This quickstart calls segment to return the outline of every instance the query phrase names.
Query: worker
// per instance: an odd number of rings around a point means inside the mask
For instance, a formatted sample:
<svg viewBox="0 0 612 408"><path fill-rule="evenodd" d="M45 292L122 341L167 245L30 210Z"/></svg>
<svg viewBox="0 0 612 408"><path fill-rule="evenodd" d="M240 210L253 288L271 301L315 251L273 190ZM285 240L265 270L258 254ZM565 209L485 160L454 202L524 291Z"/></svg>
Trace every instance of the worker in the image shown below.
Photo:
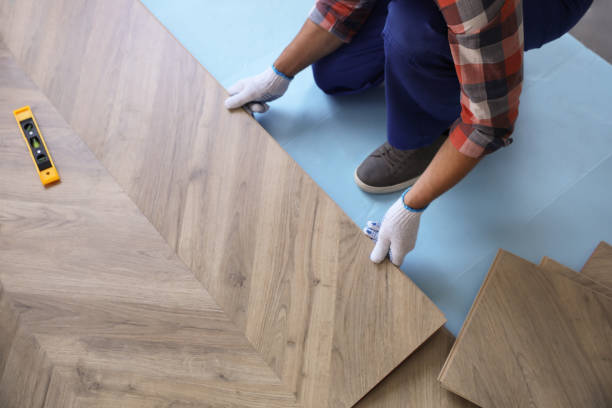
<svg viewBox="0 0 612 408"><path fill-rule="evenodd" d="M364 230L376 243L370 257L373 262L381 262L387 256L398 266L415 245L421 215L430 203L465 177L485 155L510 144L522 87L524 50L538 48L568 32L586 12L593 0L317 0L301 30L269 69L256 76L241 80L229 89L230 96L224 104L230 109L245 107L254 112L266 112L269 102L283 96L296 74L311 65L315 82L322 91L330 95L353 94L385 84L387 120L387 142L370 154L355 171L354 180L360 188L369 193L387 193L407 189L385 214L382 223L369 222Z"/></svg>

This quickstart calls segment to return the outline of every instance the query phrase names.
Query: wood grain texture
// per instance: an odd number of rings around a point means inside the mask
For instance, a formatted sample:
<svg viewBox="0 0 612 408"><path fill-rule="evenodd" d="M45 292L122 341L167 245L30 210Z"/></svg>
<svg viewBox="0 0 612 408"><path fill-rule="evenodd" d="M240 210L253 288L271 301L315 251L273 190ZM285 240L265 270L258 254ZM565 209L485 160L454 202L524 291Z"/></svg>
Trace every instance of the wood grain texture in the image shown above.
<svg viewBox="0 0 612 408"><path fill-rule="evenodd" d="M602 285L603 285L612 290L612 246L602 241L598 246L583 268L582 273L588 277Z"/></svg>
<svg viewBox="0 0 612 408"><path fill-rule="evenodd" d="M445 319L432 302L400 271L391 264L373 265L368 258L372 245L359 229L247 113L226 111L222 103L227 93L165 30L137 0L23 0L18 3L2 0L0 4L0 34L24 71L30 76L146 217L278 377L287 391L306 407L347 407L353 405L442 325ZM67 199L87 203L88 196ZM177 298L169 292L167 301ZM99 266L96 273L108 270Z"/></svg>
<svg viewBox="0 0 612 408"><path fill-rule="evenodd" d="M218 306L189 269L185 266L43 95L18 67L5 49L0 47L0 128L0 358L3 367L0 377L0 408L66 408L72 406L127 407L159 407L182 406L283 408L295 406L295 397L247 340L242 332ZM52 153L61 165L62 183L46 189L40 185L24 144L10 115L11 108L31 104Z"/></svg>
<svg viewBox="0 0 612 408"><path fill-rule="evenodd" d="M51 376L52 366L45 351L32 335L19 328L12 341L10 350L5 350L7 357L6 365L0 380L0 407L5 408L17 408L42 407L44 404Z"/></svg>
<svg viewBox="0 0 612 408"><path fill-rule="evenodd" d="M583 273L579 273L545 256L540 263L539 267L543 269L561 274L566 277L590 290L597 292L612 299L612 289L609 288L590 278Z"/></svg>
<svg viewBox="0 0 612 408"><path fill-rule="evenodd" d="M52 408L56 407L71 408L77 408L77 397L76 392L79 388L77 384L71 381L67 381L66 376L62 374L62 370L54 366L51 373L43 407L44 408ZM67 371L71 370L63 369Z"/></svg>
<svg viewBox="0 0 612 408"><path fill-rule="evenodd" d="M612 299L577 284L559 273L538 267L510 253L500 251L494 262L440 375L440 379L444 387L483 407L608 407L612 405L612 339Z"/></svg>
<svg viewBox="0 0 612 408"><path fill-rule="evenodd" d="M1 282L0 283L0 378L2 378L8 359L11 348L17 333L18 326L17 315L13 309L11 303L8 299Z"/></svg>
<svg viewBox="0 0 612 408"><path fill-rule="evenodd" d="M436 379L450 351L455 339L453 335L445 328L441 328L424 344L357 404L354 408L475 408L475 405L444 389Z"/></svg>

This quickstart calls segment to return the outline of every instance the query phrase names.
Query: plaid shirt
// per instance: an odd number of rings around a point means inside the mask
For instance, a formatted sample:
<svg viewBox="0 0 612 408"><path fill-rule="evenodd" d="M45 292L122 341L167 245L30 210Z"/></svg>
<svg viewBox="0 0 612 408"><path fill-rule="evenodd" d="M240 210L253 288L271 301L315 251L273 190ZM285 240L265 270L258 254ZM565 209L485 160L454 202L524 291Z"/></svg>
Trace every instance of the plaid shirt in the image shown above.
<svg viewBox="0 0 612 408"><path fill-rule="evenodd" d="M467 156L478 157L512 143L511 135L517 116L523 76L523 21L521 0L431 0L437 3L449 28L448 37L457 75L461 86L460 100L462 108L461 115L451 127L450 140L459 151ZM366 20L374 6L375 0L318 0L310 14L311 20L348 43Z"/></svg>

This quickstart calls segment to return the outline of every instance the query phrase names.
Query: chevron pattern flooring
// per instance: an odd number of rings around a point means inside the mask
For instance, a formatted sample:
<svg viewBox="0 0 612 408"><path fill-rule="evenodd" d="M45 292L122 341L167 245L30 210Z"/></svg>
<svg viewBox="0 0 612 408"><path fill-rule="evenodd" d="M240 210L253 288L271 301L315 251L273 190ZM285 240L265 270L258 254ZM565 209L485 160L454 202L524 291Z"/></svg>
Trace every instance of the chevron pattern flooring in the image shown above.
<svg viewBox="0 0 612 408"><path fill-rule="evenodd" d="M243 112L228 113L221 103L227 93L136 0L25 0L17 2L2 0L0 6L1 69L0 172L0 331L0 399L2 407L351 407L444 324L444 316L402 272L390 264L374 265L367 259L372 243L252 118ZM47 190L40 186L10 111L31 104L63 180Z"/></svg>
<svg viewBox="0 0 612 408"><path fill-rule="evenodd" d="M5 49L0 53L3 92L0 109L7 113L11 107L31 102L52 152L61 167L62 183L45 190L33 176L33 167L13 126L4 120L1 129L2 163L0 180L2 224L0 232L2 300L2 338L6 340L1 354L3 373L0 389L0 401L10 407L41 406L50 391L62 400L93 399L107 402L131 393L142 406L170 403L177 398L162 392L175 386L198 388L211 404L242 406L292 406L296 397L285 390L278 377L185 265L181 262L148 221L46 99L11 60ZM250 403L240 404L235 400L239 393Z"/></svg>

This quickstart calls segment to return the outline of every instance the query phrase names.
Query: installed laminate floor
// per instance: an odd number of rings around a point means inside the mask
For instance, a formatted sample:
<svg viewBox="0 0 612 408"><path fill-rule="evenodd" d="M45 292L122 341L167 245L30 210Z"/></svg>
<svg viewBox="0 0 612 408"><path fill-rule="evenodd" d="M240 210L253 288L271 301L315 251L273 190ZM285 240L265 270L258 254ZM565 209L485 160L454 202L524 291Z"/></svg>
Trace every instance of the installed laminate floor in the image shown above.
<svg viewBox="0 0 612 408"><path fill-rule="evenodd" d="M612 403L612 388L610 382L612 367L612 326L609 317L612 312L612 298L590 289L547 267L541 268L504 251L500 251L480 291L463 328L440 375L440 379L444 387L483 407L609 407Z"/></svg>
<svg viewBox="0 0 612 408"><path fill-rule="evenodd" d="M612 291L612 246L605 242L601 242L596 249L583 268L582 273L601 284L611 289Z"/></svg>
<svg viewBox="0 0 612 408"><path fill-rule="evenodd" d="M436 333L412 355L357 404L354 408L475 408L475 405L444 389L436 379L445 361L454 342L455 338L447 329L443 328Z"/></svg>
<svg viewBox="0 0 612 408"><path fill-rule="evenodd" d="M94 406L150 407L187 406L205 401L212 406L275 407L294 406L295 397L282 384L274 372L175 254L49 102L17 66L6 49L0 46L0 140L0 342L0 408ZM61 183L46 189L42 187L10 111L27 103L31 104L62 177Z"/></svg>
<svg viewBox="0 0 612 408"><path fill-rule="evenodd" d="M252 118L243 112L227 112L221 104L226 94L220 85L177 43L137 0L19 1L0 1L0 34L19 65L84 142L136 206L127 216L123 205L116 209L111 201L91 204L89 194L97 194L97 181L83 180L81 194L61 194L54 198L59 206L71 203L75 229L92 218L77 212L88 210L100 216L99 227L109 227L106 238L116 244L106 252L96 252L102 245L95 240L95 228L79 232L78 249L71 249L70 234L56 236L52 221L42 231L53 245L44 259L56 257L61 264L76 264L63 259L65 251L89 263L72 272L124 289L121 279L96 273L140 266L140 262L113 254L115 248L149 254L138 245L148 246L148 235L158 232L187 271L191 271L217 311L230 320L243 337L244 347L251 346L276 376L262 375L262 379L280 382L283 396L272 400L284 405L288 393L303 407L345 407L354 404L443 324L443 315L403 273L389 263L374 265L367 259L372 244L347 217ZM126 374L107 362L97 371L82 370L95 388L106 381L110 383L102 389L130 391L130 369ZM70 150L70 142L50 136L44 114L34 107L63 180L57 188L73 188L60 156L63 149ZM63 355L79 355L78 348L88 348L78 341L39 343L47 357L50 344L61 348ZM128 357L129 335L118 340L99 342L118 356ZM157 391L161 398L171 394L162 375L135 390ZM3 173L3 181L27 202L29 195L10 175L15 171ZM55 304L55 298L45 307L51 319L53 311L69 314L79 304ZM149 233L138 232L129 222L133 216L152 223ZM30 102L29 95L35 91L25 91L6 111ZM11 135L17 134L12 117L1 123ZM15 230L28 225L26 216L15 215ZM56 189L38 191L41 201L54 196ZM205 369L206 364L197 359L198 349L192 348L195 367ZM30 168L26 152L12 154ZM94 323L97 308L82 309ZM240 404L249 404L249 394L240 393ZM178 297L169 289L157 296ZM135 364L136 368L153 364L154 360ZM100 304L101 310L113 307L113 302ZM236 398L237 393L223 393L224 398ZM66 377L64 366L57 373L60 378ZM46 281L53 279L53 269L49 269ZM258 376L255 367L247 375ZM214 378L228 379L228 373Z"/></svg>

